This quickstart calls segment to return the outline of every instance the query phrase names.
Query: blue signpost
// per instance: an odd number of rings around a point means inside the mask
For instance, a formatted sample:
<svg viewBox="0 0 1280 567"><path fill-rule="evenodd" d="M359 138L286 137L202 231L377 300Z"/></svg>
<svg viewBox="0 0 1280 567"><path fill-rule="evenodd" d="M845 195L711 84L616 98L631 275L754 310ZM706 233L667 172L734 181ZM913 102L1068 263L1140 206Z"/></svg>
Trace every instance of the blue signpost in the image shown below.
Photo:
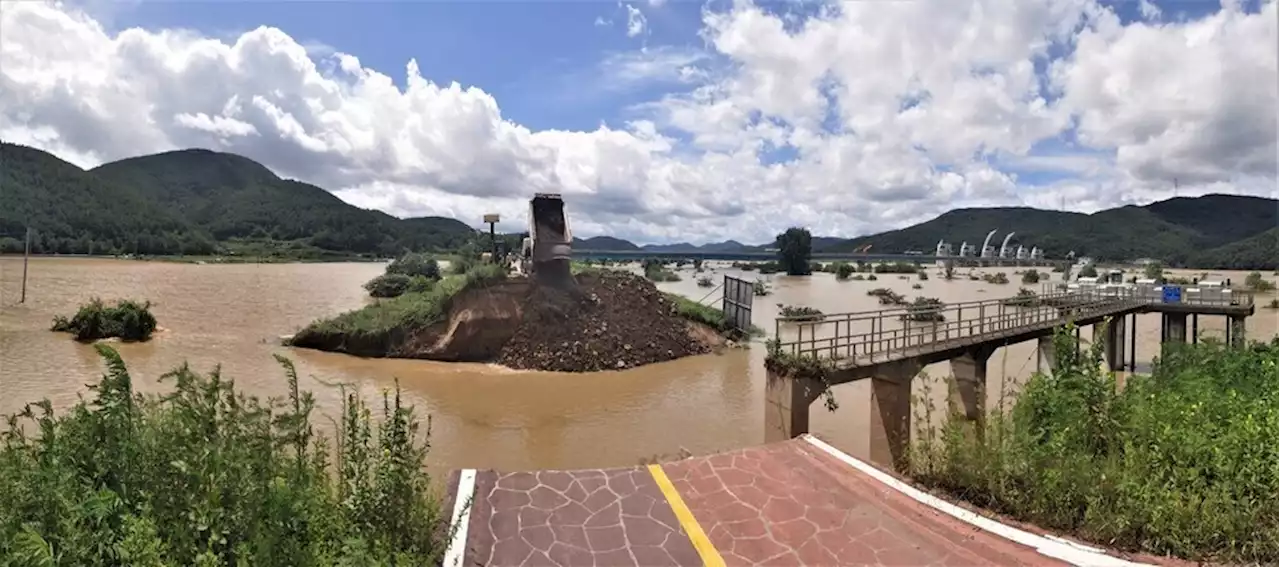
<svg viewBox="0 0 1280 567"><path fill-rule="evenodd" d="M1163 303L1177 303L1181 302L1182 294L1182 290L1180 286L1163 286Z"/></svg>

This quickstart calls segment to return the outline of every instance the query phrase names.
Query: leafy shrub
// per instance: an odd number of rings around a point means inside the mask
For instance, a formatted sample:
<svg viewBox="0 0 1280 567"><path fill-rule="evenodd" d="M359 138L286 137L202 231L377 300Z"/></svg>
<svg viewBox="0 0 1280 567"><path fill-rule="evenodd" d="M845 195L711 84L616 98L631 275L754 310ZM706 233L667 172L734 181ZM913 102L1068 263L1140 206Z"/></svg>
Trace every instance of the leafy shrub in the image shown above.
<svg viewBox="0 0 1280 567"><path fill-rule="evenodd" d="M875 264L873 268L874 273L881 274L887 273L904 274L910 274L919 272L919 268L915 263L909 262L894 262L892 263L883 263Z"/></svg>
<svg viewBox="0 0 1280 567"><path fill-rule="evenodd" d="M867 296L877 297L881 305L905 305L907 302L904 297L889 289L885 288L878 288L867 291Z"/></svg>
<svg viewBox="0 0 1280 567"><path fill-rule="evenodd" d="M681 280L680 276L673 271L666 268L664 263L655 259L650 258L643 261L642 266L646 278L652 281L659 282L673 282Z"/></svg>
<svg viewBox="0 0 1280 567"><path fill-rule="evenodd" d="M1006 298L1000 302L1008 306L1033 306L1038 304L1038 294L1031 290L1024 288L1020 288L1014 297Z"/></svg>
<svg viewBox="0 0 1280 567"><path fill-rule="evenodd" d="M942 312L946 307L945 303L936 298L918 297L907 306L907 313L902 315L901 319L905 321L920 322L945 322L945 316Z"/></svg>
<svg viewBox="0 0 1280 567"><path fill-rule="evenodd" d="M771 295L772 291L769 285L764 280L757 279L752 283L753 291L753 296L760 297Z"/></svg>
<svg viewBox="0 0 1280 567"><path fill-rule="evenodd" d="M993 274L983 274L981 278L984 282L991 284L1003 285L1009 283L1009 280L1007 276L1004 272L997 272Z"/></svg>
<svg viewBox="0 0 1280 567"><path fill-rule="evenodd" d="M82 305L71 319L61 316L55 316L51 331L72 333L76 340L85 342L106 338L117 337L125 341L143 341L149 339L156 328L156 319L150 311L150 302L138 302L130 300L120 300L114 305L106 305L100 298L93 298L86 304Z"/></svg>
<svg viewBox="0 0 1280 567"><path fill-rule="evenodd" d="M369 409L355 393L345 393L335 452L329 440L312 432L313 396L299 390L294 365L280 356L290 394L283 403L246 396L216 370L204 376L184 365L162 376L174 389L165 396L135 394L126 365L111 347L96 345L108 369L93 389L94 397L62 415L55 415L49 402L41 402L10 418L0 446L0 556L17 565L302 565L429 564L439 559L447 532L422 465L427 452L411 409L402 405L397 387L394 397L384 395L381 423L372 423ZM25 423L33 423L39 434L24 432Z"/></svg>
<svg viewBox="0 0 1280 567"><path fill-rule="evenodd" d="M1031 285L1039 283L1040 279L1040 275L1038 271L1034 270L1029 270L1022 274L1021 280L1023 284Z"/></svg>
<svg viewBox="0 0 1280 567"><path fill-rule="evenodd" d="M1079 273L1079 277L1098 277L1097 269L1095 264L1090 263L1082 267Z"/></svg>
<svg viewBox="0 0 1280 567"><path fill-rule="evenodd" d="M917 271L918 279L921 281L928 281L929 277L927 273L923 269L918 272Z"/></svg>
<svg viewBox="0 0 1280 567"><path fill-rule="evenodd" d="M1054 530L1124 549L1210 562L1273 563L1277 554L1277 441L1280 406L1276 341L1236 349L1208 339L1197 345L1169 345L1150 375L1131 376L1119 392L1113 375L1101 369L1102 344L1098 343L1078 355L1071 328L1054 337L1057 365L1054 375L1036 374L1025 386L1010 412L993 411L985 421L983 436L967 434L972 424L954 419L940 431L927 426L919 436L909 466L913 479L979 506Z"/></svg>
<svg viewBox="0 0 1280 567"><path fill-rule="evenodd" d="M715 285L713 280L710 277L704 276L698 278L697 283L698 287L712 287Z"/></svg>
<svg viewBox="0 0 1280 567"><path fill-rule="evenodd" d="M1276 285L1265 279L1260 272L1254 271L1247 275L1244 282L1247 289L1256 292L1264 292L1276 290Z"/></svg>
<svg viewBox="0 0 1280 567"><path fill-rule="evenodd" d="M837 279L842 281L850 279L856 271L855 266L846 262L835 262L832 266L832 270L833 270Z"/></svg>
<svg viewBox="0 0 1280 567"><path fill-rule="evenodd" d="M411 277L418 276L437 281L442 276L438 261L426 254L416 253L409 253L391 262L384 271L388 274L396 274Z"/></svg>
<svg viewBox="0 0 1280 567"><path fill-rule="evenodd" d="M369 295L376 298L388 298L400 296L408 290L414 278L404 274L398 273L386 273L376 277L365 283L363 287L368 291ZM422 276L415 276L424 279Z"/></svg>
<svg viewBox="0 0 1280 567"><path fill-rule="evenodd" d="M919 290L923 287L922 285L918 283L914 283L913 285L912 283L911 289L915 290Z"/></svg>
<svg viewBox="0 0 1280 567"><path fill-rule="evenodd" d="M778 304L780 316L798 322L819 321L826 317L821 310L807 306L795 306Z"/></svg>

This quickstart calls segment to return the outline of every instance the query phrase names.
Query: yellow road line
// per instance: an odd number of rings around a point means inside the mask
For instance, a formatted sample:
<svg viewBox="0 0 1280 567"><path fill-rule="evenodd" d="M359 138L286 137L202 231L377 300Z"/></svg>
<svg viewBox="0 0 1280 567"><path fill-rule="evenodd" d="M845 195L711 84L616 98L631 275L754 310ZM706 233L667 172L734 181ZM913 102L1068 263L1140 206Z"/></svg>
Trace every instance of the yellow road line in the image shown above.
<svg viewBox="0 0 1280 567"><path fill-rule="evenodd" d="M724 567L725 563L659 464L648 465L648 470L669 504L671 508L702 560L704 565L708 567Z"/></svg>

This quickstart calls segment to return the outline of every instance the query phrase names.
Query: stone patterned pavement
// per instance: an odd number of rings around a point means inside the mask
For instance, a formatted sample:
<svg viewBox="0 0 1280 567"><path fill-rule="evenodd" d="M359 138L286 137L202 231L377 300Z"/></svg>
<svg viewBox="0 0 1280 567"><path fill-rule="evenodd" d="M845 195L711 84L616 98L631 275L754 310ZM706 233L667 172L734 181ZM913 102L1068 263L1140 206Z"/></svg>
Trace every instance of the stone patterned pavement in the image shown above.
<svg viewBox="0 0 1280 567"><path fill-rule="evenodd" d="M471 506L455 518L467 528L446 556L446 567L537 565L579 566L744 565L915 565L1065 565L1041 552L967 523L910 497L800 438L790 441L647 467L604 470L546 471L507 473L474 470ZM456 471L451 480L447 502L454 503L462 484Z"/></svg>

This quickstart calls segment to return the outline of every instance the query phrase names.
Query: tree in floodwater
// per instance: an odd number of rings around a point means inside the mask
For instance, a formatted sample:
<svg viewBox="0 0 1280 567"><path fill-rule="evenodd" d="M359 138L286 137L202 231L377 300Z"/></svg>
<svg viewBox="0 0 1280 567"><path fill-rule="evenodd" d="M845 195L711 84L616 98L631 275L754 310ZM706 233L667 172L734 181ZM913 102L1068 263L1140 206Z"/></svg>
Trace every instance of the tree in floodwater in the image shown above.
<svg viewBox="0 0 1280 567"><path fill-rule="evenodd" d="M776 237L778 262L788 275L810 275L811 235L807 229L796 227L792 227Z"/></svg>

